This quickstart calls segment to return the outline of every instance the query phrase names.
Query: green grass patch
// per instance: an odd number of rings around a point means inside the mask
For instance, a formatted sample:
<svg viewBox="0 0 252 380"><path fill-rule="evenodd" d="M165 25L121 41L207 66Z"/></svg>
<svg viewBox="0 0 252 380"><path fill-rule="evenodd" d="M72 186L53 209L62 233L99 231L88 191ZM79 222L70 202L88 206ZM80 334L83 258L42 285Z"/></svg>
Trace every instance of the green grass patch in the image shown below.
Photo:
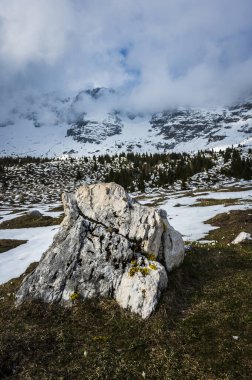
<svg viewBox="0 0 252 380"><path fill-rule="evenodd" d="M209 192L202 192L206 190L205 189L203 190L204 189L199 189L197 190L191 191L187 191L183 193L179 193L181 194L176 198L192 197L196 197L198 192L203 194L200 195L204 196L202 195L208 195Z"/></svg>
<svg viewBox="0 0 252 380"><path fill-rule="evenodd" d="M58 205L60 206L53 207L48 210L51 212L63 212L64 210L63 205Z"/></svg>
<svg viewBox="0 0 252 380"><path fill-rule="evenodd" d="M177 198L187 196L196 197L199 192L201 196L206 195L210 192L212 193L227 192L235 192L248 191L252 189L252 187L250 186L240 186L234 187L236 186L232 186L228 187L224 187L220 189L209 188L199 189L190 190L183 193L181 193L181 195Z"/></svg>
<svg viewBox="0 0 252 380"><path fill-rule="evenodd" d="M190 207L204 207L209 206L222 205L226 206L239 204L242 201L238 198L233 199L227 198L229 199L223 199L205 198L199 198L195 200L198 202L196 203L191 205Z"/></svg>
<svg viewBox="0 0 252 380"><path fill-rule="evenodd" d="M232 187L225 187L221 190L223 191L230 192L234 192L247 191L252 190L252 187L250 186L236 186ZM217 191L219 191L218 189Z"/></svg>
<svg viewBox="0 0 252 380"><path fill-rule="evenodd" d="M17 247L18 246L27 242L27 240L23 240L7 239L0 239L0 253L2 253Z"/></svg>
<svg viewBox="0 0 252 380"><path fill-rule="evenodd" d="M252 209L244 210L238 211L234 210L224 213L218 215L204 222L210 224L220 227L219 228L211 231L206 239L215 240L220 243L224 245L231 243L240 232L244 231L248 233L252 234ZM245 250L245 246L250 244L243 244Z"/></svg>
<svg viewBox="0 0 252 380"><path fill-rule="evenodd" d="M182 266L169 275L169 287L163 294L156 312L146 321L120 308L114 300L90 300L82 302L77 299L72 308L65 308L33 301L28 301L16 309L14 302L14 295L20 285L23 276L0 287L0 378L30 380L65 379L80 380L84 379L97 380L115 379L122 380L142 379L145 372L145 379L177 380L181 379L224 380L250 379L252 371L251 315L252 301L252 262L251 257L252 245L229 246L220 241L215 246L205 245L197 246L193 244ZM237 229L246 230L249 214L248 209L246 214L242 210L231 217L238 222ZM227 233L233 224L222 217L219 232ZM28 271L34 269L34 264Z"/></svg>
<svg viewBox="0 0 252 380"><path fill-rule="evenodd" d="M62 215L56 218L54 218L50 216L36 216L27 214L0 223L0 229L15 229L22 228L41 227L55 225L57 225L61 223L63 219L64 215Z"/></svg>

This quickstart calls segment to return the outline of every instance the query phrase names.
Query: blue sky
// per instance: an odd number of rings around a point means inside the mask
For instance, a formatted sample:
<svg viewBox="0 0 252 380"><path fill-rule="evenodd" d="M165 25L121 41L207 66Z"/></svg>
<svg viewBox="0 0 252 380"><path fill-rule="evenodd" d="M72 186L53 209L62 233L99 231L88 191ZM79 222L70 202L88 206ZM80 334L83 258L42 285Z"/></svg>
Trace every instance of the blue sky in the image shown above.
<svg viewBox="0 0 252 380"><path fill-rule="evenodd" d="M117 101L122 106L141 110L160 109L176 105L202 105L227 104L251 93L252 85L252 4L251 0L161 0L126 0L122 1L114 0L0 0L0 84L2 97L11 97L18 93L58 91L65 94L73 94L87 87L99 86L112 87L118 91Z"/></svg>

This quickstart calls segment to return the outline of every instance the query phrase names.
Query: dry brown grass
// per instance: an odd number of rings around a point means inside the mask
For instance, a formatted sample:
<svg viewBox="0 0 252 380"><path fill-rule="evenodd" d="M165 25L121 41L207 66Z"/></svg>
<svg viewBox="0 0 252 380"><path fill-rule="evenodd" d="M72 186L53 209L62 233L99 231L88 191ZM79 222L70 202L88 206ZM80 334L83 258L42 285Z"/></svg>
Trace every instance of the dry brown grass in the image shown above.
<svg viewBox="0 0 252 380"><path fill-rule="evenodd" d="M0 229L14 229L23 228L42 227L47 226L56 225L60 224L63 219L63 215L60 216L56 218L54 218L50 216L35 216L27 214L8 220L4 221L0 224Z"/></svg>
<svg viewBox="0 0 252 380"><path fill-rule="evenodd" d="M237 221L237 230L244 229L250 221L249 211L239 212L227 219L227 214L214 220L221 226L216 237L217 243L214 247L207 245L200 247L192 245L183 265L169 276L169 288L162 295L158 309L148 320L144 321L122 309L112 300L93 300L80 303L69 309L58 306L29 301L16 309L14 302L14 295L20 284L22 278L13 280L0 287L0 378L16 380L63 380L108 380L112 379L125 380L143 379L143 372L146 379L176 380L181 379L224 380L250 379L252 371L251 315L252 267L251 253L252 245L230 246L223 242L221 233L225 233L230 238Z"/></svg>
<svg viewBox="0 0 252 380"><path fill-rule="evenodd" d="M23 240L7 239L0 239L0 253L6 252L7 251L27 242L27 240Z"/></svg>

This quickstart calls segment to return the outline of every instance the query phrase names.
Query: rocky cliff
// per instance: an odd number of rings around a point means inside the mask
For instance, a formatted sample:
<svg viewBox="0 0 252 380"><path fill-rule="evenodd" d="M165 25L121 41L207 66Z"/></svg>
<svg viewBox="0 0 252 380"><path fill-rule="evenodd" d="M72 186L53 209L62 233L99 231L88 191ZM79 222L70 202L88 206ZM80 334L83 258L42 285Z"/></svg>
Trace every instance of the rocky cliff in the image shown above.
<svg viewBox="0 0 252 380"><path fill-rule="evenodd" d="M122 307L127 308L147 319L156 307L161 291L167 287L168 279L167 273L180 264L184 257L184 247L181 235L169 225L165 211L147 207L142 205L130 198L122 187L114 183L101 183L101 184L81 186L75 193L63 193L63 200L65 216L59 231L55 237L53 243L45 253L36 269L25 278L16 296L16 303L20 304L27 299L39 299L45 302L58 302L65 305L70 305L76 301L94 297L114 297Z"/></svg>
<svg viewBox="0 0 252 380"><path fill-rule="evenodd" d="M252 97L245 98L235 105L228 107L220 107L197 108L189 107L169 108L152 113L140 113L133 110L117 109L119 93L112 89L104 88L94 88L81 91L75 96L66 97L59 93L50 93L25 96L20 103L19 96L11 101L7 98L1 106L5 111L0 114L0 155L22 156L27 155L48 157L61 156L87 156L123 153L128 152L142 153L167 152L194 152L198 150L213 149L221 149L225 147L239 144L252 148ZM25 134L19 131L25 129Z"/></svg>

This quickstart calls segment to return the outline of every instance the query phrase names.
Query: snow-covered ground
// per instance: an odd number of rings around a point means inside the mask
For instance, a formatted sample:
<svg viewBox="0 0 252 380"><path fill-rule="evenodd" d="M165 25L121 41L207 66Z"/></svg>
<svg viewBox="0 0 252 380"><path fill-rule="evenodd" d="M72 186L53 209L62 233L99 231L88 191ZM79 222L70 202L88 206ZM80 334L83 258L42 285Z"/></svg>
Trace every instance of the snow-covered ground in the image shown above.
<svg viewBox="0 0 252 380"><path fill-rule="evenodd" d="M190 197L186 196L184 197L172 196L160 206L167 211L169 222L174 228L181 232L185 241L193 241L201 239L207 235L209 231L216 228L208 224L203 223L218 214L231 211L232 210L239 210L252 208L252 190L245 190L247 191L235 192L210 192L205 195L201 195L201 193L197 193L196 197ZM212 206L194 207L190 207L197 203L197 198L206 199L212 198L215 199L240 199L243 203L236 205L232 205L226 206L221 204Z"/></svg>
<svg viewBox="0 0 252 380"><path fill-rule="evenodd" d="M22 274L32 262L39 261L43 252L49 247L52 242L53 238L59 227L57 226L50 226L46 227L27 228L15 229L0 229L0 239L7 239L26 240L28 242L6 252L0 254L0 284L9 280ZM39 210L44 216L58 217L62 212L48 211L48 205L34 205L33 207L29 207L26 211ZM0 222L11 220L24 214L24 211L15 213L10 213L10 209L6 210L1 210L0 213L1 218ZM49 209L59 206L59 204L52 204Z"/></svg>
<svg viewBox="0 0 252 380"><path fill-rule="evenodd" d="M209 231L216 228L204 222L218 214L231 211L232 210L239 210L252 208L252 190L234 191L212 191L208 192L204 191L195 193L194 196L185 196L183 192L177 192L164 197L164 201L157 193L141 201L142 204L159 202L161 208L167 211L168 218L171 225L176 229L182 233L184 241L193 241L202 239L207 235ZM192 206L197 204L199 199L214 199L218 200L223 199L238 199L237 203L240 204L226 206L223 204L215 205L211 206L193 207Z"/></svg>
<svg viewBox="0 0 252 380"><path fill-rule="evenodd" d="M0 254L0 284L6 282L11 279L19 276L26 270L29 265L33 262L39 261L43 252L49 247L52 242L54 236L58 229L58 226L50 226L48 227L26 228L22 229L18 229L0 230L0 239L9 239L28 240L26 244L23 244L17 247L6 252Z"/></svg>
<svg viewBox="0 0 252 380"><path fill-rule="evenodd" d="M193 241L204 238L210 230L216 228L203 222L218 214L232 210L252 209L252 190L233 191L198 192L191 196L186 195L182 192L178 192L171 194L167 194L160 207L167 211L169 221L174 228L181 232L185 241ZM22 274L32 262L39 261L43 252L47 249L52 242L53 237L58 230L58 226L51 226L49 227L44 227L17 229L0 230L0 239L9 239L28 240L28 242L6 252L0 254L0 283L3 283ZM236 205L231 205L227 206L221 205L197 207L190 207L198 203L197 198L206 199L212 198L215 199L239 199L241 203ZM144 204L150 201L159 200L160 194L156 193L151 195L140 201ZM47 212L48 206L33 207L38 209L46 215L57 216L60 213L52 212ZM6 210L1 211L2 220L6 220L10 218ZM11 214L11 218L17 216L17 214Z"/></svg>
<svg viewBox="0 0 252 380"><path fill-rule="evenodd" d="M33 207L25 208L24 206L20 209L23 210L18 212L14 212L15 210L14 209L12 213L10 209L0 211L0 222L7 221L21 216L28 212L31 212L35 210L46 216L54 217L55 218L59 217L62 212L58 211L48 211L48 205L41 205L37 204L39 205L34 205ZM50 207L53 208L59 206L59 204L54 205Z"/></svg>

